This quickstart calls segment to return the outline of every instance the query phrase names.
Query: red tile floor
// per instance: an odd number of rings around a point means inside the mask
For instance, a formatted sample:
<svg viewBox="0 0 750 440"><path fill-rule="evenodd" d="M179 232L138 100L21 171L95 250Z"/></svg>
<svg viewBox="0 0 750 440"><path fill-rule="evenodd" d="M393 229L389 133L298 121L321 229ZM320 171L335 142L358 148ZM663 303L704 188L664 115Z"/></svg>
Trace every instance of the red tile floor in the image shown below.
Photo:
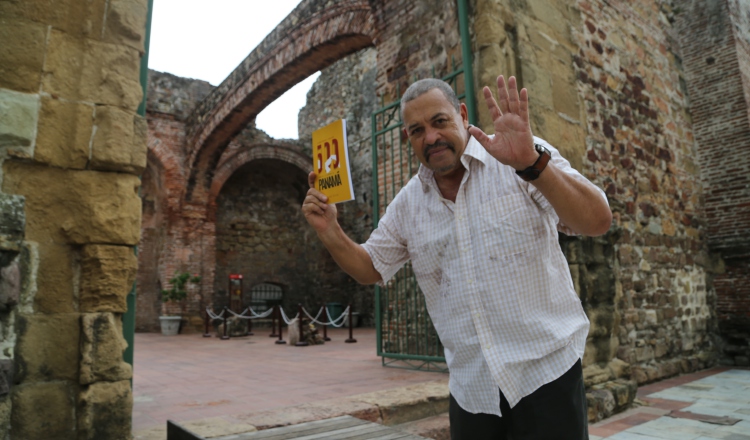
<svg viewBox="0 0 750 440"><path fill-rule="evenodd" d="M275 344L275 338L270 338L268 329L257 329L254 336L221 340L217 337L203 338L201 334L169 336L153 333L138 333L135 338L133 432L165 425L168 418L179 422L221 416L232 416L342 396L348 396L445 379L447 374L383 367L376 353L375 329L357 328L353 331L358 343L344 343L348 336L348 330L338 329L328 331L332 341L317 346L299 347Z"/></svg>

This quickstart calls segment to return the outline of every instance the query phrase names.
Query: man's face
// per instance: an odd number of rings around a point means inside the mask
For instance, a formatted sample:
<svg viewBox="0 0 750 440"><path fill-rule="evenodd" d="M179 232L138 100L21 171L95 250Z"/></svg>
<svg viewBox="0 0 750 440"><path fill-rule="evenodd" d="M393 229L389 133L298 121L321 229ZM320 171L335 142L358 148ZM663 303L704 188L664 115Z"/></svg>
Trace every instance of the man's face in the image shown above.
<svg viewBox="0 0 750 440"><path fill-rule="evenodd" d="M406 103L403 110L405 129L417 157L421 163L432 170L438 177L447 175L463 167L459 160L465 148L468 141L468 114L466 106L462 103L458 112L440 90L435 88Z"/></svg>

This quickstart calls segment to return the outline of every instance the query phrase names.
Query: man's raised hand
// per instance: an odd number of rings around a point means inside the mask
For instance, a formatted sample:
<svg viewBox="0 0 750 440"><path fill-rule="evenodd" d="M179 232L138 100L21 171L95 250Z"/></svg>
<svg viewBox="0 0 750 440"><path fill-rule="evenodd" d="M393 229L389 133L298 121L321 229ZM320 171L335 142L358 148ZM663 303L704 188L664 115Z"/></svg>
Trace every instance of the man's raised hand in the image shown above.
<svg viewBox="0 0 750 440"><path fill-rule="evenodd" d="M501 74L497 79L497 88L498 101L495 100L489 87L484 87L483 92L488 109L492 118L495 131L495 135L492 139L479 128L472 126L468 130L492 156L502 163L518 170L524 169L532 165L539 156L534 147L532 134L529 121L528 100L528 93L525 88L518 92L516 78L511 76L508 81L507 89L504 78Z"/></svg>
<svg viewBox="0 0 750 440"><path fill-rule="evenodd" d="M304 200L302 206L302 211L309 224L319 233L325 232L333 225L337 223L337 209L335 204L327 204L328 198L319 191L315 189L315 183L318 176L312 171L308 176L308 182L310 187Z"/></svg>

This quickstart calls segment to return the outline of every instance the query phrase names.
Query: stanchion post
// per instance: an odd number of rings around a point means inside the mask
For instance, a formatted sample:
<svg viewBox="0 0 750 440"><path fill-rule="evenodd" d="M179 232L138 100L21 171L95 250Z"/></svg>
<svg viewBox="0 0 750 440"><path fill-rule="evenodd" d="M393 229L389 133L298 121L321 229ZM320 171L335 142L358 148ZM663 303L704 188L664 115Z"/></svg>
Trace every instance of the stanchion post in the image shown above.
<svg viewBox="0 0 750 440"><path fill-rule="evenodd" d="M325 304L323 304L323 322L328 322L329 320L328 313ZM327 325L323 324L323 340L326 341L332 341L330 340L332 339L327 336Z"/></svg>
<svg viewBox="0 0 750 440"><path fill-rule="evenodd" d="M357 340L353 338L353 325L352 308L350 303L348 306L348 316L349 338L344 342L347 343L355 343L358 341Z"/></svg>
<svg viewBox="0 0 750 440"><path fill-rule="evenodd" d="M304 335L303 330L303 310L302 305L300 302L298 305L298 313L299 339L295 346L308 346L309 344L307 341L303 340Z"/></svg>
<svg viewBox="0 0 750 440"><path fill-rule="evenodd" d="M252 331L252 312L250 312L250 315L247 320L248 322L248 326L247 335L250 336L254 335L254 333ZM249 307L248 310L249 311L250 311Z"/></svg>
<svg viewBox="0 0 750 440"><path fill-rule="evenodd" d="M223 312L224 310L223 321L224 328L223 330L223 334L220 339L225 340L229 339L229 337L227 331L228 324L227 321L227 315L228 315L227 311L227 307L225 306Z"/></svg>
<svg viewBox="0 0 750 440"><path fill-rule="evenodd" d="M272 329L271 333L268 337L275 337L279 336L276 332L276 325L277 315L279 315L279 310L277 309L281 306L279 305L275 305L273 310L271 314L272 322Z"/></svg>
<svg viewBox="0 0 750 440"><path fill-rule="evenodd" d="M276 343L274 344L287 344L285 343L287 342L282 339L282 323L283 319L281 313L281 307L279 304L277 310L278 314L277 318L278 326L278 340L274 342Z"/></svg>
<svg viewBox="0 0 750 440"><path fill-rule="evenodd" d="M209 316L208 309L206 309L205 314L205 333L204 331L203 337L210 337L212 336L209 332L210 317Z"/></svg>

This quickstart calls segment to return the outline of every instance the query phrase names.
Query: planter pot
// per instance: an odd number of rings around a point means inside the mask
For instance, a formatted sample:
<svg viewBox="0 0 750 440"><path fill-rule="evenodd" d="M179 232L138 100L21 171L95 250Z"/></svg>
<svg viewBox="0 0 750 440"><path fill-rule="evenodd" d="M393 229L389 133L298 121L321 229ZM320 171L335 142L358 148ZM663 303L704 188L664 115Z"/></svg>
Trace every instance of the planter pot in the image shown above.
<svg viewBox="0 0 750 440"><path fill-rule="evenodd" d="M177 335L179 331L181 320L181 316L160 316L159 318L161 326L162 335L170 336L173 335Z"/></svg>

